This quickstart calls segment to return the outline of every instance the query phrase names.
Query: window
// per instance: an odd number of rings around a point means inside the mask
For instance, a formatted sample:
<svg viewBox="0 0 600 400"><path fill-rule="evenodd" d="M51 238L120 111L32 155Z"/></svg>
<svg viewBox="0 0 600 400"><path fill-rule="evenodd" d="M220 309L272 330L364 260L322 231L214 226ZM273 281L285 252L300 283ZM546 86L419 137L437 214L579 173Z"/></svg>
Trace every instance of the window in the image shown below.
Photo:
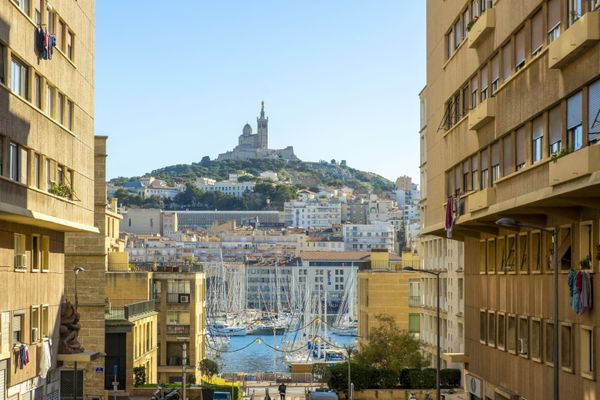
<svg viewBox="0 0 600 400"><path fill-rule="evenodd" d="M489 185L489 181L488 160L488 154L487 150L484 150L481 154L481 182L480 180L482 190L487 188Z"/></svg>
<svg viewBox="0 0 600 400"><path fill-rule="evenodd" d="M28 67L22 62L16 58L12 58L11 65L11 89L13 92L26 99L28 99Z"/></svg>
<svg viewBox="0 0 600 400"><path fill-rule="evenodd" d="M38 306L32 306L31 311L31 338L30 342L36 342L40 340L41 339L40 334L40 310Z"/></svg>
<svg viewBox="0 0 600 400"><path fill-rule="evenodd" d="M536 361L541 362L542 354L542 325L541 320L536 318L531 318L531 344L530 346L531 358Z"/></svg>
<svg viewBox="0 0 600 400"><path fill-rule="evenodd" d="M532 17L531 24L531 54L534 55L540 52L543 46L543 36L544 38L543 29L543 17L542 10L540 10Z"/></svg>
<svg viewBox="0 0 600 400"><path fill-rule="evenodd" d="M71 100L67 100L66 103L66 110L65 108L66 113L65 122L66 126L69 130L73 130L74 112L74 104Z"/></svg>
<svg viewBox="0 0 600 400"><path fill-rule="evenodd" d="M485 344L486 343L487 335L487 314L485 310L480 310L480 342Z"/></svg>
<svg viewBox="0 0 600 400"><path fill-rule="evenodd" d="M478 80L477 76L476 76L472 78L471 83L471 108L475 108L478 103ZM599 133L600 131L600 122L598 123L599 127ZM600 103L600 94L599 96L599 105ZM599 88L599 95L600 93L600 86Z"/></svg>
<svg viewBox="0 0 600 400"><path fill-rule="evenodd" d="M513 134L509 134L502 139L503 146L503 175L507 176L514 172L515 165L514 158L514 151Z"/></svg>
<svg viewBox="0 0 600 400"><path fill-rule="evenodd" d="M55 98L56 90L55 88L50 85L47 85L46 111L46 113L49 117L54 118L56 114L55 112L56 102Z"/></svg>
<svg viewBox="0 0 600 400"><path fill-rule="evenodd" d="M572 325L568 324L562 323L560 327L560 367L572 373L573 365L573 344Z"/></svg>
<svg viewBox="0 0 600 400"><path fill-rule="evenodd" d="M588 143L594 143L600 139L600 79L589 86L588 97Z"/></svg>
<svg viewBox="0 0 600 400"><path fill-rule="evenodd" d="M580 362L581 374L587 378L594 379L595 365L595 359L594 355L595 351L595 347L594 332L593 327L581 326L580 329Z"/></svg>
<svg viewBox="0 0 600 400"><path fill-rule="evenodd" d="M54 34L55 32L55 14L52 10L50 6L48 6L47 9L47 25L48 33L50 34Z"/></svg>
<svg viewBox="0 0 600 400"><path fill-rule="evenodd" d="M41 157L38 153L34 154L34 172L33 181L34 187L38 188L39 189L41 185Z"/></svg>
<svg viewBox="0 0 600 400"><path fill-rule="evenodd" d="M40 270L41 266L41 237L35 234L31 236L31 266L32 270Z"/></svg>
<svg viewBox="0 0 600 400"><path fill-rule="evenodd" d="M553 351L554 343L554 326L553 322L546 321L545 326L545 359L547 364L553 364L554 360L554 355Z"/></svg>
<svg viewBox="0 0 600 400"><path fill-rule="evenodd" d="M454 27L454 49L457 49L462 41L462 28L460 18L455 22Z"/></svg>
<svg viewBox="0 0 600 400"><path fill-rule="evenodd" d="M470 187L469 170L470 172L469 160L463 162L463 174L462 179L463 191L466 192L470 191L472 188Z"/></svg>
<svg viewBox="0 0 600 400"><path fill-rule="evenodd" d="M170 325L189 325L190 323L190 313L188 312L169 311L167 314L167 324Z"/></svg>
<svg viewBox="0 0 600 400"><path fill-rule="evenodd" d="M486 248L486 241L484 240L480 242L479 250L480 262L480 273L486 273L486 263L487 259Z"/></svg>
<svg viewBox="0 0 600 400"><path fill-rule="evenodd" d="M479 177L478 166L479 164L478 159L478 155L476 155L471 158L471 166L472 170L471 177L472 181L471 186L471 190L478 190L479 188Z"/></svg>
<svg viewBox="0 0 600 400"><path fill-rule="evenodd" d="M493 95L495 94L497 90L499 85L500 69L500 54L498 53L492 58L491 63L491 75L492 73L491 82L491 94Z"/></svg>
<svg viewBox="0 0 600 400"><path fill-rule="evenodd" d="M13 0L13 1L23 12L29 16L30 14L30 0Z"/></svg>
<svg viewBox="0 0 600 400"><path fill-rule="evenodd" d="M496 244L495 239L488 239L487 244L487 259L488 273L495 273L496 267Z"/></svg>
<svg viewBox="0 0 600 400"><path fill-rule="evenodd" d="M507 337L506 341L507 351L514 353L516 353L517 348L516 347L516 337L517 339L516 332L516 315L507 315Z"/></svg>
<svg viewBox="0 0 600 400"><path fill-rule="evenodd" d="M491 158L492 172L492 181L493 185L501 176L500 161L500 146L499 142L497 142L491 145L491 154L492 160Z"/></svg>
<svg viewBox="0 0 600 400"><path fill-rule="evenodd" d="M496 237L496 265L498 272L502 273L506 271L506 258L505 237Z"/></svg>
<svg viewBox="0 0 600 400"><path fill-rule="evenodd" d="M416 338L419 338L420 332L420 314L409 314L409 334Z"/></svg>
<svg viewBox="0 0 600 400"><path fill-rule="evenodd" d="M488 98L488 68L487 64L483 67L481 71L481 83L480 100L483 101Z"/></svg>
<svg viewBox="0 0 600 400"><path fill-rule="evenodd" d="M10 349L11 345L10 318L10 312L0 312L0 353L3 358L9 356Z"/></svg>
<svg viewBox="0 0 600 400"><path fill-rule="evenodd" d="M450 30L445 36L446 50L446 59L450 59L453 53L454 46L453 45L453 39L452 30Z"/></svg>
<svg viewBox="0 0 600 400"><path fill-rule="evenodd" d="M547 14L548 34L548 43L550 43L560 36L561 14L561 0L549 0L547 7L548 15Z"/></svg>
<svg viewBox="0 0 600 400"><path fill-rule="evenodd" d="M479 1L481 0L471 0L471 11L472 19L475 19L475 17L479 17L480 16L479 5Z"/></svg>
<svg viewBox="0 0 600 400"><path fill-rule="evenodd" d="M517 129L515 136L516 138L516 151L515 170L520 170L525 166L526 160L526 150L527 144L526 133L526 129L524 126Z"/></svg>
<svg viewBox="0 0 600 400"><path fill-rule="evenodd" d="M463 11L462 16L462 30L465 38L468 34L468 26L470 21L469 16L469 9L468 7Z"/></svg>
<svg viewBox="0 0 600 400"><path fill-rule="evenodd" d="M562 117L560 108L560 104L549 111L549 155L557 154L561 152L562 148L561 140L562 124Z"/></svg>
<svg viewBox="0 0 600 400"><path fill-rule="evenodd" d="M66 54L68 58L72 61L74 61L74 33L69 30L68 29L66 36Z"/></svg>
<svg viewBox="0 0 600 400"><path fill-rule="evenodd" d="M527 273L529 269L529 236L525 233L518 236L518 266L519 272L523 273Z"/></svg>
<svg viewBox="0 0 600 400"><path fill-rule="evenodd" d="M76 380L74 370L70 370L60 369L60 398L63 399L84 400L83 390L84 382L84 377L83 370L79 369L77 371ZM180 348L182 346L178 344Z"/></svg>
<svg viewBox="0 0 600 400"><path fill-rule="evenodd" d="M531 247L531 264L532 272L541 272L541 258L542 260L541 253L542 255L541 246L541 239L540 235L541 235L539 231L535 232L532 232L530 237Z"/></svg>
<svg viewBox="0 0 600 400"><path fill-rule="evenodd" d="M518 72L525 64L525 31L523 27L516 33L515 40L515 68Z"/></svg>
<svg viewBox="0 0 600 400"><path fill-rule="evenodd" d="M52 187L51 160L46 158L45 161L45 167L46 187L46 191L50 191Z"/></svg>
<svg viewBox="0 0 600 400"><path fill-rule="evenodd" d="M513 57L512 50L512 42L510 41L502 48L503 68L503 77L504 81L508 80L512 73L512 55Z"/></svg>
<svg viewBox="0 0 600 400"><path fill-rule="evenodd" d="M549 229L551 230L548 232L544 232L545 242L546 267L546 271L550 272L553 271L553 229Z"/></svg>
<svg viewBox="0 0 600 400"><path fill-rule="evenodd" d="M516 270L515 265L515 261L517 257L516 252L516 238L513 234L507 237L506 242L507 247L506 264L505 272L515 272Z"/></svg>
<svg viewBox="0 0 600 400"><path fill-rule="evenodd" d="M582 93L581 91L568 98L567 103L567 146L569 149L576 150L581 149L583 145L582 112Z"/></svg>
<svg viewBox="0 0 600 400"><path fill-rule="evenodd" d="M5 62L6 48L4 45L0 44L0 81L2 84L6 84L5 69Z"/></svg>
<svg viewBox="0 0 600 400"><path fill-rule="evenodd" d="M568 8L567 12L569 25L570 26L578 20L582 15L582 3L581 5L582 0L568 0L567 4Z"/></svg>
<svg viewBox="0 0 600 400"><path fill-rule="evenodd" d="M493 312L488 312L487 317L488 315L488 325L487 330L488 336L488 345L493 347L496 343L496 314Z"/></svg>
<svg viewBox="0 0 600 400"><path fill-rule="evenodd" d="M16 233L14 235L14 267L17 269L24 269L27 267L26 258L26 236L22 234Z"/></svg>
<svg viewBox="0 0 600 400"><path fill-rule="evenodd" d="M582 260L587 258L590 261L587 268L591 268L592 259L593 241L593 226L591 222L580 223L580 232L579 236L580 250L580 257ZM581 267L584 269L584 266Z"/></svg>
<svg viewBox="0 0 600 400"><path fill-rule="evenodd" d="M41 237L41 266L42 272L48 272L49 270L49 264L50 244L50 240L49 236L45 235L44 235L42 236Z"/></svg>
<svg viewBox="0 0 600 400"><path fill-rule="evenodd" d="M12 321L12 340L13 346L18 345L24 342L25 338L24 337L24 313L14 313Z"/></svg>
<svg viewBox="0 0 600 400"><path fill-rule="evenodd" d="M42 104L41 93L41 80L41 76L36 73L34 76L34 105L39 109L41 109Z"/></svg>
<svg viewBox="0 0 600 400"><path fill-rule="evenodd" d="M462 116L464 116L468 114L469 110L469 88L467 84L466 86L464 86L462 90L461 97L462 102L461 104L462 112Z"/></svg>
<svg viewBox="0 0 600 400"><path fill-rule="evenodd" d="M65 102L64 104L65 96L61 93L59 92L57 96L57 121L62 125L64 125L64 112Z"/></svg>
<svg viewBox="0 0 600 400"><path fill-rule="evenodd" d="M506 323L505 316L502 312L497 314L498 319L497 324L497 345L498 349L505 350L506 344Z"/></svg>
<svg viewBox="0 0 600 400"><path fill-rule="evenodd" d="M529 354L529 326L527 317L521 316L518 320L518 334L517 351L519 355L526 356Z"/></svg>
<svg viewBox="0 0 600 400"><path fill-rule="evenodd" d="M60 165L58 165L57 168L57 177L56 184L59 186L64 184L64 167Z"/></svg>
<svg viewBox="0 0 600 400"><path fill-rule="evenodd" d="M535 163L541 161L543 157L543 153L542 149L543 147L543 143L544 125L543 116L539 116L533 120L532 127L532 162Z"/></svg>
<svg viewBox="0 0 600 400"><path fill-rule="evenodd" d="M11 142L9 145L9 177L11 180L18 181L19 179L19 169L20 165L19 156L19 146L16 144Z"/></svg>
<svg viewBox="0 0 600 400"><path fill-rule="evenodd" d="M59 49L63 51L65 50L64 42L65 38L65 24L63 20L62 19L58 19L58 28L56 34L56 44Z"/></svg>

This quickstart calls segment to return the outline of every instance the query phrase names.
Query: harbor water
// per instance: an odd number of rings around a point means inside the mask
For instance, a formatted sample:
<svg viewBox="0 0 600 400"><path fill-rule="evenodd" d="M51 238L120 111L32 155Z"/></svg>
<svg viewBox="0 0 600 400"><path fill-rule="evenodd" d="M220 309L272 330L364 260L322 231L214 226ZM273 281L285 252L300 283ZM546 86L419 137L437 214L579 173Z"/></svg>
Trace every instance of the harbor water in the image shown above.
<svg viewBox="0 0 600 400"><path fill-rule="evenodd" d="M281 340L285 337L281 335L274 336L272 335L247 335L245 336L233 336L226 351L221 353L217 359L222 372L258 373L265 372L273 372L275 364L274 353L276 357L276 372L288 372L288 366L284 359L284 354L280 351L274 351L273 348L281 349ZM355 342L356 338L349 336L339 336L331 333L329 341L341 347ZM276 344L274 347L274 340Z"/></svg>

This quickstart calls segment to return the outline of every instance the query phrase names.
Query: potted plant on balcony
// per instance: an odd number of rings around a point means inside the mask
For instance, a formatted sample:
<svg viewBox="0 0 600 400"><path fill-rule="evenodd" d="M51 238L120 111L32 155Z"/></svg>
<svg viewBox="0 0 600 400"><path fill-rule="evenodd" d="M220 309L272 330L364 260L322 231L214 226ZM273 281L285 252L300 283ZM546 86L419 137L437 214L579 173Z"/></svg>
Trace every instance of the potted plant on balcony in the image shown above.
<svg viewBox="0 0 600 400"><path fill-rule="evenodd" d="M551 155L551 159L555 164L557 161L557 160L573 152L573 149L571 148L564 148L559 152L561 153L554 153Z"/></svg>
<svg viewBox="0 0 600 400"><path fill-rule="evenodd" d="M584 270L590 269L591 263L591 259L589 255L587 256L581 260L579 264L580 264L581 269L586 269Z"/></svg>
<svg viewBox="0 0 600 400"><path fill-rule="evenodd" d="M70 199L72 199L74 192L71 187L65 184L52 184L52 185L49 190L49 193L65 198Z"/></svg>
<svg viewBox="0 0 600 400"><path fill-rule="evenodd" d="M468 22L467 27L466 26L467 31L470 31L479 17L478 16L474 16L471 20L471 21Z"/></svg>

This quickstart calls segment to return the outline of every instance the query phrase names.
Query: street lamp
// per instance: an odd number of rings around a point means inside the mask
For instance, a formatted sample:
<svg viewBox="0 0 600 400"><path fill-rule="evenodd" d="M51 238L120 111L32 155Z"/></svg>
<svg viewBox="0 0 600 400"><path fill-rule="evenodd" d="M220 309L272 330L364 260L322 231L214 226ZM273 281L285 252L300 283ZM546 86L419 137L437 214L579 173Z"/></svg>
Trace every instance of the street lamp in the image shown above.
<svg viewBox="0 0 600 400"><path fill-rule="evenodd" d="M352 393L351 374L351 358L352 354L355 350L353 345L352 344L348 344L344 346L344 347L347 353L348 373L348 394L347 399L352 400Z"/></svg>
<svg viewBox="0 0 600 400"><path fill-rule="evenodd" d="M75 305L75 309L76 317L79 318L78 311L78 301L77 282L78 274L81 272L85 272L84 268L80 266L76 266L73 270L74 274L75 274L74 289ZM74 386L73 391L74 395L73 396L73 400L77 400L77 392L78 384L77 380L78 368L77 361L75 361L74 364L73 378Z"/></svg>
<svg viewBox="0 0 600 400"><path fill-rule="evenodd" d="M559 400L559 379L558 356L558 236L560 228L558 226L553 229L543 226L525 223L521 223L513 219L504 217L497 220L495 224L508 228L517 229L526 228L535 229L549 233L552 233L553 249L553 293L554 297L553 302L553 318L554 322L553 331L553 400Z"/></svg>
<svg viewBox="0 0 600 400"><path fill-rule="evenodd" d="M437 294L436 306L437 314L436 323L437 337L436 350L437 354L436 356L437 360L436 365L436 399L441 399L441 393L440 370L441 358L440 335L440 277L441 271L436 271L421 269L416 269L410 266L406 266L401 270L408 272L419 272L428 274L436 276Z"/></svg>

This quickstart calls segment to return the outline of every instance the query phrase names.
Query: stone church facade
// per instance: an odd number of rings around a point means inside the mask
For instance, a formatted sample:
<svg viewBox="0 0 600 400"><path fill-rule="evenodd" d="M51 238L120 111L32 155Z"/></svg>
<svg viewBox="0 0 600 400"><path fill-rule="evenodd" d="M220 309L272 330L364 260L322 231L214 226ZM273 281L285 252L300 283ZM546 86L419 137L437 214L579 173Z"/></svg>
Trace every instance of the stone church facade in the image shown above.
<svg viewBox="0 0 600 400"><path fill-rule="evenodd" d="M238 145L231 151L225 153L219 154L217 160L244 160L260 158L277 158L287 160L298 160L291 145L283 149L268 149L268 117L265 117L264 104L264 100L261 104L260 116L257 119L257 133L253 133L251 125L247 123L243 128L242 133L239 137Z"/></svg>

